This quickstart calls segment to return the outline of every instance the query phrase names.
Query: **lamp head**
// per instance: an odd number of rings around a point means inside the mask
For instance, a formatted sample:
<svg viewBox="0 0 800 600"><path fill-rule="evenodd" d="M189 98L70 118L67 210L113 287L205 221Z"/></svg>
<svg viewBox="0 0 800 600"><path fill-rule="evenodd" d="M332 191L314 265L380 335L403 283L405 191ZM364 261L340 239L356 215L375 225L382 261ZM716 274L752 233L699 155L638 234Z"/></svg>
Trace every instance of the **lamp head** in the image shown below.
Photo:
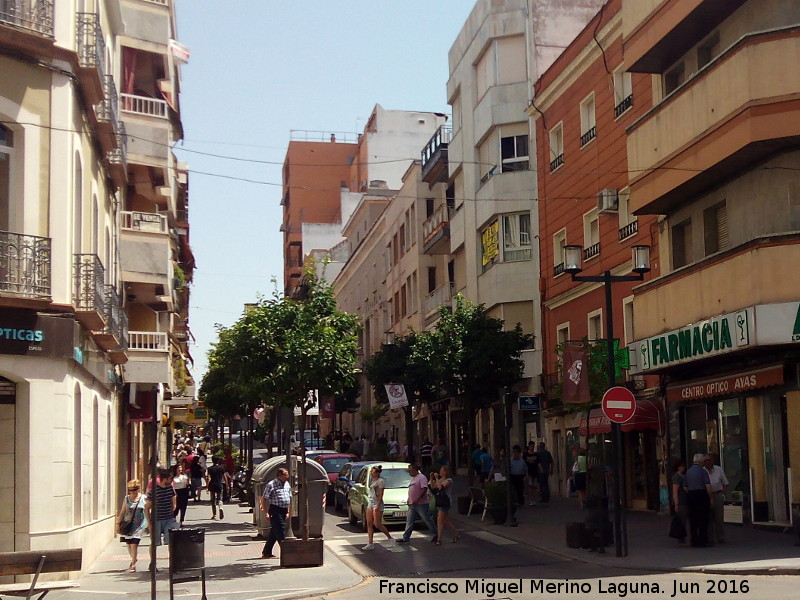
<svg viewBox="0 0 800 600"><path fill-rule="evenodd" d="M650 245L634 245L632 248L632 262L633 266L632 271L636 273L643 274L651 270L650 261Z"/></svg>
<svg viewBox="0 0 800 600"><path fill-rule="evenodd" d="M579 245L566 245L563 247L564 253L564 271L570 274L574 275L579 273L583 270L582 265L583 247Z"/></svg>

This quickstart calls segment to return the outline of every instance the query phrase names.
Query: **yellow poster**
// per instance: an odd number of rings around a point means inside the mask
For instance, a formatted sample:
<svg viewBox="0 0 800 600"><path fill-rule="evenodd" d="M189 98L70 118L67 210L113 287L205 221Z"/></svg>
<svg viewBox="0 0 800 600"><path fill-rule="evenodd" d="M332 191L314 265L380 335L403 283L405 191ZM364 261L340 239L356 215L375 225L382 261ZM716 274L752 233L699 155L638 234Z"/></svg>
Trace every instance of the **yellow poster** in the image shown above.
<svg viewBox="0 0 800 600"><path fill-rule="evenodd" d="M482 232L482 265L485 266L491 262L499 253L499 221L495 221Z"/></svg>

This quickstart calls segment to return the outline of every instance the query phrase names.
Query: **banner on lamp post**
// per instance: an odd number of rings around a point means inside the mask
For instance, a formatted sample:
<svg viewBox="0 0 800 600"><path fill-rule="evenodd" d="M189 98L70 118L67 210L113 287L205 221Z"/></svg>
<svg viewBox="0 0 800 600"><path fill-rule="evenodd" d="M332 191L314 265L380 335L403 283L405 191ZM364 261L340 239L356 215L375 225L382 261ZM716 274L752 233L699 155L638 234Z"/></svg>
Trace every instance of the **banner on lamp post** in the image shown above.
<svg viewBox="0 0 800 600"><path fill-rule="evenodd" d="M588 376L589 376L588 354L583 346L576 344L565 343L563 354L562 399L563 404L574 403L585 403L590 401L590 396Z"/></svg>
<svg viewBox="0 0 800 600"><path fill-rule="evenodd" d="M331 419L335 418L335 399L332 397L327 397L320 400L320 418Z"/></svg>
<svg viewBox="0 0 800 600"><path fill-rule="evenodd" d="M385 387L389 403L391 409L402 408L408 406L408 399L403 385L401 384L390 383L385 385Z"/></svg>

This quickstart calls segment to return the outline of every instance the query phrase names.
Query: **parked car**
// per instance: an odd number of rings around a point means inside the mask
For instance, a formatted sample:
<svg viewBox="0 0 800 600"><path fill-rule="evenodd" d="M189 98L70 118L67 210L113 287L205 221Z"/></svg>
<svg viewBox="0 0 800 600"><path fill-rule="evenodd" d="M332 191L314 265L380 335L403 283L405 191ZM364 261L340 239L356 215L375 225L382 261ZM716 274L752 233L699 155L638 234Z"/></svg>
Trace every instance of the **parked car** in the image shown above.
<svg viewBox="0 0 800 600"><path fill-rule="evenodd" d="M338 478L342 468L346 463L358 460L358 456L351 454L332 453L326 452L317 456L313 459L324 467L329 477L328 495L327 500L330 505L334 500L334 484Z"/></svg>
<svg viewBox="0 0 800 600"><path fill-rule="evenodd" d="M312 461L310 460L315 460L321 456L326 455L338 454L333 450L307 450L305 454L307 460Z"/></svg>
<svg viewBox="0 0 800 600"><path fill-rule="evenodd" d="M373 461L365 462L350 462L345 464L341 469L333 485L334 491L334 509L338 511L347 511L348 496L356 481L363 473L368 472L368 466L375 463Z"/></svg>
<svg viewBox="0 0 800 600"><path fill-rule="evenodd" d="M400 462L370 463L369 467L380 464L382 468L381 476L384 480L385 484L383 499L384 509L382 523L388 525L405 524L408 510L407 502L408 494L408 488L411 478L408 472L408 463ZM369 496L369 468L365 468L359 472L348 494L347 503L347 509L348 519L351 524L361 521L363 527L366 532L366 521L365 517Z"/></svg>

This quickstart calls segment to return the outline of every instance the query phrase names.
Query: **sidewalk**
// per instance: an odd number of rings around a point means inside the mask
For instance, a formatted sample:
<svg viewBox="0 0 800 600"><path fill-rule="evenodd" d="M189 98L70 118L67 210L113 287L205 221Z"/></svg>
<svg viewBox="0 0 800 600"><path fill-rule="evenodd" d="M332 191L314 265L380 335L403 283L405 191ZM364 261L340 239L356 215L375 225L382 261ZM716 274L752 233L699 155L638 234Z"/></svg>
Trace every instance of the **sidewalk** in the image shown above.
<svg viewBox="0 0 800 600"><path fill-rule="evenodd" d="M458 526L467 529L481 528L560 557L595 564L653 571L697 571L726 574L800 574L800 547L794 546L796 536L742 526L727 524L726 529L726 544L707 548L680 547L668 534L670 519L652 512L626 511L629 556L617 559L614 546L607 547L605 555L567 547L566 542L565 523L585 520L585 512L578 510L578 499L552 496L549 505L524 506L517 510L516 517L519 524L516 528L494 525L490 515L481 524L479 512L468 517L453 510L451 514ZM460 476L455 479L454 497L467 495L468 486L466 477Z"/></svg>
<svg viewBox="0 0 800 600"><path fill-rule="evenodd" d="M324 565L320 567L296 569L280 568L278 560L258 560L265 540L255 539L256 534L248 508L241 508L236 504L228 504L224 506L225 520L210 521L211 510L207 501L197 504L190 502L184 527L205 527L206 592L209 599L254 600L278 599L283 600L310 595L319 595L347 588L361 582L362 578L354 573L326 548ZM150 574L147 570L150 550L149 538L144 539L139 549L137 572L128 574L129 557L126 546L115 538L79 580L80 588L50 593L47 597L56 600L75 600L88 597L99 600L125 597L137 600L148 600L150 596ZM158 550L157 597L169 599L168 549L162 545ZM200 598L201 584L198 579L174 585L174 593L178 598Z"/></svg>

